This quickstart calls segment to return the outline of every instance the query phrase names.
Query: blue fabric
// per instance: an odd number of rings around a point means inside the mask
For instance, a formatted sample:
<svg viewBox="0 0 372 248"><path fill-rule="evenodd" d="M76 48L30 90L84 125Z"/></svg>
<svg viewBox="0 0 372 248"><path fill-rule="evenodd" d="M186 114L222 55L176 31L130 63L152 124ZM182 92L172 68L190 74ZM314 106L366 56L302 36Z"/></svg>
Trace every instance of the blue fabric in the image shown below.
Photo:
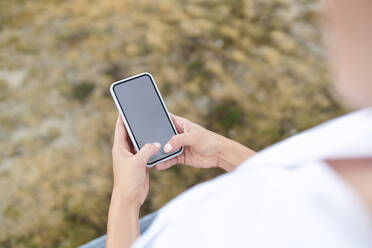
<svg viewBox="0 0 372 248"><path fill-rule="evenodd" d="M157 216L157 212L153 212L153 213L147 215L141 218L139 222L140 228L140 233L143 234L150 226L156 217ZM80 248L105 248L106 240L106 235L104 235L87 243L79 247Z"/></svg>

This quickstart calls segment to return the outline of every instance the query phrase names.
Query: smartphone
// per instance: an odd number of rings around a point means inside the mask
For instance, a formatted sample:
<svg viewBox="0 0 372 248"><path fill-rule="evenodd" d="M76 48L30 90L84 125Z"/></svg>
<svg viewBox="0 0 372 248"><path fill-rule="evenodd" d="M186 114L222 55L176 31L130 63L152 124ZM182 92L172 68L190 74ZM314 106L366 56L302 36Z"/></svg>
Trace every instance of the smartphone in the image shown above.
<svg viewBox="0 0 372 248"><path fill-rule="evenodd" d="M157 164L179 155L183 152L183 146L178 150L171 153L165 153L163 150L164 145L169 141L172 136L178 134L154 80L150 73L142 73L137 75L115 82L110 86L110 91L116 105L124 123L130 138L134 147L137 152L147 143L152 143L157 142L161 144L161 148L159 152L152 156L147 163L147 167L151 167Z"/></svg>

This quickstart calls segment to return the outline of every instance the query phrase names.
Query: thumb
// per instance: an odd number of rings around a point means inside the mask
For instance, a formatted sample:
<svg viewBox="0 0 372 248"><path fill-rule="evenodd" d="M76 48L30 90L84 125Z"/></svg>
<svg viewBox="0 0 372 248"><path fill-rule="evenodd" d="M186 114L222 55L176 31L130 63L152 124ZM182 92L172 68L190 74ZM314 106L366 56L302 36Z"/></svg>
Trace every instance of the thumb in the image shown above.
<svg viewBox="0 0 372 248"><path fill-rule="evenodd" d="M136 153L135 157L143 162L143 163L147 163L151 156L158 152L161 146L160 143L147 143Z"/></svg>
<svg viewBox="0 0 372 248"><path fill-rule="evenodd" d="M181 133L183 134L179 134L172 137L164 147L164 152L168 152L167 153L177 150L182 146L192 146L196 142L194 137L189 133Z"/></svg>

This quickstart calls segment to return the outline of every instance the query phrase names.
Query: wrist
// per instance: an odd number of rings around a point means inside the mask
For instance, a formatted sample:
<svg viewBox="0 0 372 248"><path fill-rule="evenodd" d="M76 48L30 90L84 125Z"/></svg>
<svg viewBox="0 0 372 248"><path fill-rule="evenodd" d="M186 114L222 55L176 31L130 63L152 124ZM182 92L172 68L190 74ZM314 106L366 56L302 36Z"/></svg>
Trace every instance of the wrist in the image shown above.
<svg viewBox="0 0 372 248"><path fill-rule="evenodd" d="M228 146L226 142L229 142L230 140L221 135L217 134L215 134L216 138L216 141L213 143L217 145L216 146L215 149L217 157L217 167L218 167L228 172L233 170L234 169L231 164L226 161L226 154L228 151Z"/></svg>
<svg viewBox="0 0 372 248"><path fill-rule="evenodd" d="M110 204L108 217L107 228L107 234L106 247L130 247L133 242L139 235L139 205L132 201L129 201L120 194L115 191L113 191Z"/></svg>
<svg viewBox="0 0 372 248"><path fill-rule="evenodd" d="M216 142L218 145L217 153L218 159L218 167L219 167L229 172L233 170L237 167L245 160L249 157L255 154L255 152L254 151L239 143L233 140L227 138L223 136L219 135L218 142Z"/></svg>
<svg viewBox="0 0 372 248"><path fill-rule="evenodd" d="M111 197L111 205L118 206L121 208L124 208L129 210L132 212L140 214L139 213L140 209L142 204L138 201L136 197L129 196L129 195L124 193L120 191L115 189L115 187L114 186Z"/></svg>

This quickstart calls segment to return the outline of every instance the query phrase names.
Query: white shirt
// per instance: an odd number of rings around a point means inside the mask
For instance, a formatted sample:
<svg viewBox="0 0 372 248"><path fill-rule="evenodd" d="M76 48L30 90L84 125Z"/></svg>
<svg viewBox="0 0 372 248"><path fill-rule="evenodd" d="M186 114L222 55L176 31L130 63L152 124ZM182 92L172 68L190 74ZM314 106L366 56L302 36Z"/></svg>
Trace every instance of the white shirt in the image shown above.
<svg viewBox="0 0 372 248"><path fill-rule="evenodd" d="M134 243L133 247L253 247L338 247L372 247L372 223L370 213L350 186L323 162L323 158L332 158L372 156L372 108L366 110L358 111L325 123L272 146L260 152L246 161L235 170L210 181L197 185L174 199L162 208L150 228Z"/></svg>

